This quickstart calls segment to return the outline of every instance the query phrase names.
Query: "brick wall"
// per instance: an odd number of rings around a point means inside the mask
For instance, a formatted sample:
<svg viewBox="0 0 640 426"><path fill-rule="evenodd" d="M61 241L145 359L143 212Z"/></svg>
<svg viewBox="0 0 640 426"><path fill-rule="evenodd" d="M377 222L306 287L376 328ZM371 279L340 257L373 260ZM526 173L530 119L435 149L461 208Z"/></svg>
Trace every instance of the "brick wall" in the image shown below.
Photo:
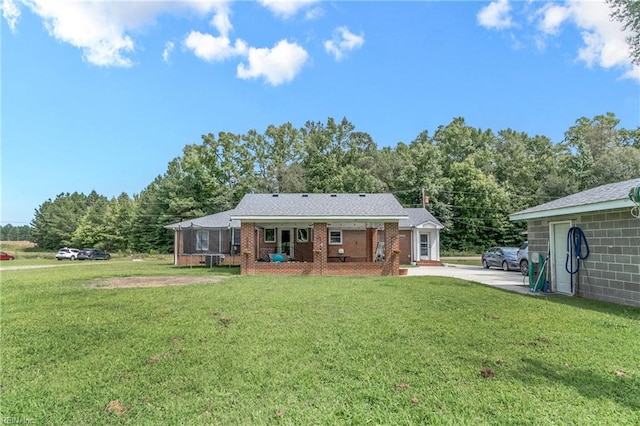
<svg viewBox="0 0 640 426"><path fill-rule="evenodd" d="M399 255L400 251L398 223L384 223L384 230L385 252L385 262L383 262L384 267L381 275L399 275Z"/></svg>
<svg viewBox="0 0 640 426"><path fill-rule="evenodd" d="M578 274L577 295L581 297L627 305L640 306L640 220L631 216L629 208L597 212L528 221L529 252L546 253L549 236L549 222L572 220L572 226L577 226L582 229L589 245L590 253L589 258L582 262Z"/></svg>
<svg viewBox="0 0 640 426"><path fill-rule="evenodd" d="M243 222L241 225L241 274L255 275L256 255L256 240L255 223Z"/></svg>
<svg viewBox="0 0 640 426"><path fill-rule="evenodd" d="M367 245L366 240L367 232L364 230L342 230L342 244L338 245L334 244L328 244L328 256L335 256L339 254L338 250L343 248L345 256L349 256L349 261L354 262L366 262L367 258ZM334 262L340 262L340 259L333 259Z"/></svg>
<svg viewBox="0 0 640 426"><path fill-rule="evenodd" d="M327 240L328 236L327 231L327 223L314 223L313 228L313 274L318 275L322 275L326 265L327 253Z"/></svg>
<svg viewBox="0 0 640 426"><path fill-rule="evenodd" d="M344 263L340 262L338 263L329 263L324 265L322 275L335 276L361 276L378 276L382 275L383 269L383 263L353 262ZM257 274L272 275L321 275L314 273L314 264L306 262L275 263L260 262L256 264L255 270Z"/></svg>

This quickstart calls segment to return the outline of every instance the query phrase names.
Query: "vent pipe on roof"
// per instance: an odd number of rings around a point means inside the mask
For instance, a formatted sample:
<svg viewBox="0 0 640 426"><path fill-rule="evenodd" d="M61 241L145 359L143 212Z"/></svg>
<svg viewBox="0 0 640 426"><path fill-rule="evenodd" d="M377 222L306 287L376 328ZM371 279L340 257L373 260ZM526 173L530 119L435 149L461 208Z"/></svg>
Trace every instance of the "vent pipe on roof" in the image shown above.
<svg viewBox="0 0 640 426"><path fill-rule="evenodd" d="M337 194L331 194L330 197L337 197Z"/></svg>
<svg viewBox="0 0 640 426"><path fill-rule="evenodd" d="M361 193L360 192L359 197L364 197L367 195L363 193Z"/></svg>
<svg viewBox="0 0 640 426"><path fill-rule="evenodd" d="M302 197L308 197L308 194L302 194Z"/></svg>
<svg viewBox="0 0 640 426"><path fill-rule="evenodd" d="M271 197L278 197L279 194L275 193L271 195L273 196Z"/></svg>

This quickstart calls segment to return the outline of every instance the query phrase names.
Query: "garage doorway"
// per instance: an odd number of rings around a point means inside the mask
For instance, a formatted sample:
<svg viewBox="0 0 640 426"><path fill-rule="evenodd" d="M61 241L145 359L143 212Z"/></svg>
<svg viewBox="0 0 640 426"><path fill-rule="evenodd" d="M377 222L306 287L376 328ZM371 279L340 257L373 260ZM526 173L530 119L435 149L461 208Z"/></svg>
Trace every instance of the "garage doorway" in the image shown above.
<svg viewBox="0 0 640 426"><path fill-rule="evenodd" d="M555 292L568 295L572 295L571 280L571 275L566 269L567 241L567 234L572 225L570 220L565 222L557 222L549 224L550 230L550 237L551 247L550 245L551 257L552 287Z"/></svg>

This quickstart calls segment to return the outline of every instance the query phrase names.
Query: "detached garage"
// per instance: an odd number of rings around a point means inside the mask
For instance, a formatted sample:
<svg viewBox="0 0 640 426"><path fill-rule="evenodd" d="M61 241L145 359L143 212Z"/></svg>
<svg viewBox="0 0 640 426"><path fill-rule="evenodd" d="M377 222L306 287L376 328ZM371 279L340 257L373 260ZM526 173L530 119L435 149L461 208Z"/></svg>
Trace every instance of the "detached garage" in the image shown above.
<svg viewBox="0 0 640 426"><path fill-rule="evenodd" d="M530 257L539 252L541 259L547 258L547 275L551 292L640 307L640 200L629 194L640 194L640 178L601 186L530 208L510 215L512 221L527 221Z"/></svg>

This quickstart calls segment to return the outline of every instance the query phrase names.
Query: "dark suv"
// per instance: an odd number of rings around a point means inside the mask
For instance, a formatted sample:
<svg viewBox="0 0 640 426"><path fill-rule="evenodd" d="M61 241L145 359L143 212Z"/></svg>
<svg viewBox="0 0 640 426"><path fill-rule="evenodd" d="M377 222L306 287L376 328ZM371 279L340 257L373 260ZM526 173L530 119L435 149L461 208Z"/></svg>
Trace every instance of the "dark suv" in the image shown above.
<svg viewBox="0 0 640 426"><path fill-rule="evenodd" d="M528 241L525 241L520 247L517 252L517 261L520 267L520 272L521 270L522 275L528 275L529 264L528 251Z"/></svg>
<svg viewBox="0 0 640 426"><path fill-rule="evenodd" d="M91 248L89 249L83 249L79 252L77 256L77 260L110 260L110 254L105 251L100 249Z"/></svg>

